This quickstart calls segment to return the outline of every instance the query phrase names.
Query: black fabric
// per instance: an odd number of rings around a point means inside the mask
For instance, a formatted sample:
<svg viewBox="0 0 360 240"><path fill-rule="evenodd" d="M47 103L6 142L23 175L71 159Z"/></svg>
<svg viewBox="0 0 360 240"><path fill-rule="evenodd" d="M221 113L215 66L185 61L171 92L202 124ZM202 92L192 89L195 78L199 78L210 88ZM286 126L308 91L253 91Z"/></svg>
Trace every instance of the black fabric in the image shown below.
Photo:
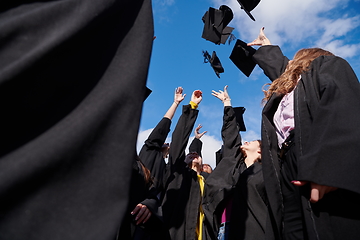
<svg viewBox="0 0 360 240"><path fill-rule="evenodd" d="M203 144L201 140L196 138L194 138L191 143L189 147L189 152L194 152L198 153L198 155L202 157L202 146Z"/></svg>
<svg viewBox="0 0 360 240"><path fill-rule="evenodd" d="M233 108L235 113L237 126L238 127L238 131L246 131L246 127L244 122L243 115L246 109L243 107L235 107Z"/></svg>
<svg viewBox="0 0 360 240"><path fill-rule="evenodd" d="M298 154L296 150L294 139L294 131L291 131L290 135L285 141L282 145L280 152L281 178L282 176L281 187L283 198L284 211L283 216L283 229L282 234L284 239L307 239L306 229L304 225L305 224L302 211L301 202L300 188L291 183L292 180L297 179L297 158Z"/></svg>
<svg viewBox="0 0 360 240"><path fill-rule="evenodd" d="M143 101L146 94L146 83L153 36L153 21L150 1L69 0L64 1L7 1L1 4L0 21L1 25L0 50L0 107L1 111L0 126L0 239L13 240L70 239L114 239L123 220L128 202L132 161L135 157L135 148Z"/></svg>
<svg viewBox="0 0 360 240"><path fill-rule="evenodd" d="M260 0L237 0L241 7L254 22L255 20L255 19L250 12L259 4Z"/></svg>
<svg viewBox="0 0 360 240"><path fill-rule="evenodd" d="M225 43L228 37L232 33L233 28L226 28L233 18L233 12L227 5L222 5L217 9L210 7L208 11L204 15L202 18L204 25L202 34L202 38L203 38L216 44Z"/></svg>
<svg viewBox="0 0 360 240"><path fill-rule="evenodd" d="M162 149L163 145L170 130L171 122L169 118L164 117L157 125L152 131L147 139L144 144L139 153L139 157L146 167L150 170L151 174L154 179L154 185L159 192L163 191L164 171L165 173L166 163L163 156Z"/></svg>
<svg viewBox="0 0 360 240"><path fill-rule="evenodd" d="M267 198L264 183L262 168L262 164L258 162L254 163L247 168L244 162L242 162L243 169L241 172L239 181L234 192L233 202L231 216L231 225L229 233L229 240L235 239L256 240L265 238L266 221L268 213L267 208Z"/></svg>
<svg viewBox="0 0 360 240"><path fill-rule="evenodd" d="M305 186L300 188L302 208L305 220L307 237L311 239L355 239L360 233L360 207L354 204L354 200L359 199L360 191L358 181L360 180L356 169L360 169L357 152L360 147L358 139L360 131L356 124L360 121L359 108L360 110L360 87L359 82L353 71L347 62L339 57L331 56L321 56L313 61L308 71L301 75L301 79L298 83L294 93L295 135L295 146L297 154L297 180L303 180L329 186L338 187L336 191L326 194L322 200L313 204L309 202L309 187ZM280 100L282 96L273 95L263 109L262 128L262 159L264 172L265 184L269 200L271 213L269 217L268 234L272 231L275 237L267 234L267 239L281 239L282 229L281 225L283 196L281 189L280 167L277 155L277 139L272 119ZM265 46L258 49L254 55L254 59L264 71L267 76L272 80L276 79L284 70L288 60L277 46Z"/></svg>
<svg viewBox="0 0 360 240"><path fill-rule="evenodd" d="M232 62L236 65L238 69L242 72L248 77L249 77L256 65L252 58L253 54L257 51L255 49L250 46L249 46L244 42L238 39L234 46L230 56L229 57Z"/></svg>
<svg viewBox="0 0 360 240"><path fill-rule="evenodd" d="M172 139L169 152L169 158L166 170L165 185L165 194L163 198L162 205L163 215L164 221L168 228L172 240L179 240L196 239L196 227L199 209L199 205L201 200L200 189L196 172L188 167L184 161L185 159L185 151L189 138L191 132L193 128L198 115L199 110L191 109L190 105L184 105L182 114L179 119L172 135Z"/></svg>
<svg viewBox="0 0 360 240"><path fill-rule="evenodd" d="M126 221L124 221L120 228L117 238L118 240L125 239L139 239L143 240L148 239L148 240L157 239L170 239L166 228L163 222L161 209L160 205L160 201L157 197L158 192L154 185L150 182L146 182L144 176L144 172L140 162L138 161L133 161L131 183L129 198L129 202L125 216ZM150 218L146 223L136 224L135 215L131 215L131 211L140 203L146 205L152 214Z"/></svg>
<svg viewBox="0 0 360 240"><path fill-rule="evenodd" d="M262 166L258 161L247 168L243 160L243 156L240 149L241 143L241 137L239 133L235 111L232 107L225 107L224 112L222 132L223 143L222 152L222 159L214 170L207 179L205 186L205 192L203 204L206 220L205 226L207 230L208 238L217 236L221 221L221 217L224 209L229 200L232 199L232 206L230 220L229 235L229 239L240 239L253 240L264 239L265 233L267 214L268 216L267 205L267 200L262 171Z"/></svg>

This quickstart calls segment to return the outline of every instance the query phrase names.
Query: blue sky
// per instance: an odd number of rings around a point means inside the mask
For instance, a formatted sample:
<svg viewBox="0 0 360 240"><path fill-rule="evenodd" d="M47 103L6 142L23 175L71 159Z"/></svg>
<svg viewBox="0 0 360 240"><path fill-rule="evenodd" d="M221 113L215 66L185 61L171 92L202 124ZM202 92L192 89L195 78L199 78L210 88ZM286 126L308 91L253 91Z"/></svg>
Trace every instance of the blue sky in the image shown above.
<svg viewBox="0 0 360 240"><path fill-rule="evenodd" d="M279 45L285 55L291 59L298 49L312 47L321 47L347 60L353 68L357 76L360 77L360 0L262 0L256 8L251 12L257 21L252 21L241 8L236 0L217 1L203 0L188 1L184 0L153 0L154 25L156 38L154 42L147 85L153 91L144 103L138 139L137 149L139 150L151 131L161 119L173 101L175 87L182 86L187 95L182 104L188 104L192 91L200 88L203 93L203 99L199 106L199 115L195 125L203 124L202 130L209 131L202 137L203 145L203 161L215 167L215 153L221 146L221 132L223 109L223 105L220 100L211 95L212 89L217 91L228 85L228 91L234 107L241 106L246 108L244 119L247 128L247 132L241 132L243 141L250 141L260 138L261 104L263 85L269 82L260 68L256 66L250 77L246 77L231 61L229 57L236 41L223 45L218 45L201 38L203 27L202 17L210 6L217 9L222 5L226 5L232 9L235 18L227 25L236 29L232 32L236 38L246 42L250 42L257 37L261 27L265 27L265 33L273 45ZM216 52L226 72L220 74L220 79L216 76L209 63L204 63L203 50ZM179 107L172 121L171 131L168 136L168 141L171 141L171 134L182 111ZM189 142L194 138L192 132Z"/></svg>

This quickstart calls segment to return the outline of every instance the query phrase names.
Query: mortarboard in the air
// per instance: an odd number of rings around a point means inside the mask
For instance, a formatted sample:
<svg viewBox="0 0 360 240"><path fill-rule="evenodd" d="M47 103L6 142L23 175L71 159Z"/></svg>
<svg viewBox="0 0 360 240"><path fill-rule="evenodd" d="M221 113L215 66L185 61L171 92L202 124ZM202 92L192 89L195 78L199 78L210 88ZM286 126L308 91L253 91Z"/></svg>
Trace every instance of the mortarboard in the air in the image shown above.
<svg viewBox="0 0 360 240"><path fill-rule="evenodd" d="M233 12L229 7L225 5L221 5L219 9L217 9L210 7L208 11L204 15L201 20L204 22L204 26L202 34L202 38L212 42L219 45L220 43L224 44L234 28L228 27L227 26L233 18Z"/></svg>
<svg viewBox="0 0 360 240"><path fill-rule="evenodd" d="M230 56L231 61L232 61L248 78L255 67L256 65L257 64L253 61L252 57L256 51L253 47L249 46L244 42L238 39L234 46L234 47Z"/></svg>
<svg viewBox="0 0 360 240"><path fill-rule="evenodd" d="M235 28L231 27L228 26L224 28L223 33L221 36L221 38L220 42L223 44L225 44L227 40L229 44L232 43L230 42L236 39L236 38L232 33L232 32L234 29Z"/></svg>
<svg viewBox="0 0 360 240"><path fill-rule="evenodd" d="M220 79L220 74L218 73L222 73L224 72L224 68L223 68L219 58L217 56L215 51L213 51L211 58L210 55L207 51L203 51L204 60L204 64L205 63L209 62L211 66L215 72L215 73Z"/></svg>
<svg viewBox="0 0 360 240"><path fill-rule="evenodd" d="M241 7L248 15L254 22L255 20L255 19L250 12L259 4L260 0L237 0Z"/></svg>
<svg viewBox="0 0 360 240"><path fill-rule="evenodd" d="M246 129L243 118L243 115L246 109L243 107L233 107L233 109L235 113L236 120L239 131L246 131Z"/></svg>

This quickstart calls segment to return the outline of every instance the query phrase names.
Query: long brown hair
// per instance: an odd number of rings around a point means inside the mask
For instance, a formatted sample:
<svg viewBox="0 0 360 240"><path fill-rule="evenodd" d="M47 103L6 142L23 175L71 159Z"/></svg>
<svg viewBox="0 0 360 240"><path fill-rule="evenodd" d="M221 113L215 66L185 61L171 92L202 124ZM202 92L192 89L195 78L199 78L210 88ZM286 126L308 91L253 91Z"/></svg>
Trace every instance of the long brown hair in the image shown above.
<svg viewBox="0 0 360 240"><path fill-rule="evenodd" d="M276 94L284 95L292 91L295 87L300 76L303 72L307 71L309 67L313 60L320 56L334 56L331 52L324 50L320 48L308 48L306 49L302 49L297 52L294 57L292 61L287 66L285 70L279 78L275 80L270 84L264 85L270 85L267 90L263 90L265 96L263 100L265 102L270 98L273 93L278 93Z"/></svg>
<svg viewBox="0 0 360 240"><path fill-rule="evenodd" d="M142 169L142 171L144 175L144 180L147 185L149 185L153 184L153 180L151 176L150 170L147 168L145 166L142 162L140 158L138 157L140 156L136 156L136 159L140 165Z"/></svg>

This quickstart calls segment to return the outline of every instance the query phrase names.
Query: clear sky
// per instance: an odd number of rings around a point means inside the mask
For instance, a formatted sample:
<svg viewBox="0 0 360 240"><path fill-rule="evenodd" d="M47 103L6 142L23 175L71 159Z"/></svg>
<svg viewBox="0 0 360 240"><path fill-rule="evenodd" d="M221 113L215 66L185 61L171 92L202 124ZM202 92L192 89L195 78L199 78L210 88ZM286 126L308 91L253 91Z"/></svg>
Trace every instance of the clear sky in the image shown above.
<svg viewBox="0 0 360 240"><path fill-rule="evenodd" d="M236 29L232 32L236 38L248 43L256 38L261 27L265 27L265 33L273 45L279 45L283 52L291 60L298 49L312 47L321 47L347 60L353 68L357 76L360 77L360 0L262 0L256 8L251 12L257 21L252 21L240 7L237 0L196 0L192 1L182 0L153 0L154 25L156 38L154 42L147 85L153 91L144 103L137 145L138 152L151 131L161 119L173 101L175 87L182 86L187 95L182 103L188 104L193 90L200 89L203 93L203 99L199 106L199 115L195 125L203 125L202 131L208 131L201 139L203 143L203 161L215 168L215 153L221 146L221 131L223 111L223 105L220 100L211 95L212 89L217 91L228 85L228 91L234 107L241 106L245 107L244 120L247 128L247 132L240 132L244 141L260 139L260 134L262 88L269 81L260 68L256 66L250 77L246 77L232 62L229 58L235 43L217 45L201 37L204 25L201 19L210 6L217 9L222 5L226 5L232 9L235 18L227 25ZM209 63L204 63L203 50L216 52L226 72L220 74L220 79L216 76ZM172 132L181 113L179 107L173 120L168 138L170 143ZM194 135L192 131L189 142L193 139Z"/></svg>

